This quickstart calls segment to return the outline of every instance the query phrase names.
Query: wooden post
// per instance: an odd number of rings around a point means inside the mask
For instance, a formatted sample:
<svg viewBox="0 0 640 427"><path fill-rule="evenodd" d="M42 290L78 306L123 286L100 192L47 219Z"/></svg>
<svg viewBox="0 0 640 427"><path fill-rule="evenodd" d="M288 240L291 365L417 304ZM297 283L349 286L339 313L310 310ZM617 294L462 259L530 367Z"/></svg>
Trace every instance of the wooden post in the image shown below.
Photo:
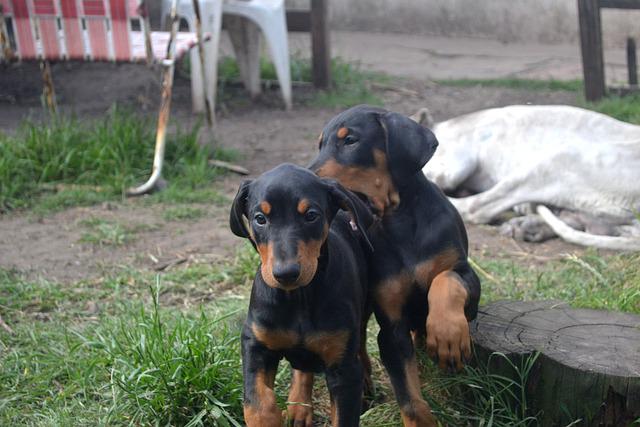
<svg viewBox="0 0 640 427"><path fill-rule="evenodd" d="M640 317L632 314L586 309L572 309L565 303L554 301L500 301L480 308L478 317L471 328L477 361L488 367L490 372L518 380L512 365L521 366L524 360L539 352L526 381L525 393L530 414L539 414L539 425L544 426L568 425L580 418L579 426L628 426L640 416ZM503 353L507 358L488 356L495 352Z"/></svg>
<svg viewBox="0 0 640 427"><path fill-rule="evenodd" d="M585 92L585 96L588 101L596 101L602 98L605 94L605 80L603 54L600 7L597 0L578 0L578 10L582 58Z"/></svg>
<svg viewBox="0 0 640 427"><path fill-rule="evenodd" d="M637 65L636 50L636 46L634 38L627 38L627 57L628 75L628 79L629 85L633 87L638 85Z"/></svg>
<svg viewBox="0 0 640 427"><path fill-rule="evenodd" d="M311 24L313 79L315 87L323 89L328 89L331 81L330 68L330 46L328 26L328 0L311 0Z"/></svg>

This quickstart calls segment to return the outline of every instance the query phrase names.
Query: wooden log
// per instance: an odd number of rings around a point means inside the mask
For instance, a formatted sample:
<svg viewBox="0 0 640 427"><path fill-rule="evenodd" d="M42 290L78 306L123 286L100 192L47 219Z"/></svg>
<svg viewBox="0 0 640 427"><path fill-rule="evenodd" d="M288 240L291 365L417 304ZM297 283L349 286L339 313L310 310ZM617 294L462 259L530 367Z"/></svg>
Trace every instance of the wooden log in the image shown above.
<svg viewBox="0 0 640 427"><path fill-rule="evenodd" d="M579 27L580 33L582 60L585 89L585 96L588 101L596 101L602 98L605 94L605 81L600 10L598 0L578 0L578 5Z"/></svg>
<svg viewBox="0 0 640 427"><path fill-rule="evenodd" d="M630 86L637 86L638 84L637 66L636 47L635 40L632 38L627 38L627 55L628 77L628 81Z"/></svg>
<svg viewBox="0 0 640 427"><path fill-rule="evenodd" d="M490 372L514 377L515 372L504 358L488 356L495 352L504 353L516 366L535 353L540 352L526 382L527 403L532 415L538 415L540 426L564 426L577 420L576 426L627 426L640 417L640 317L630 314L584 309L571 309L567 304L556 301L523 302L517 301L500 301L481 308L477 320L471 325L474 346L479 363L488 364Z"/></svg>

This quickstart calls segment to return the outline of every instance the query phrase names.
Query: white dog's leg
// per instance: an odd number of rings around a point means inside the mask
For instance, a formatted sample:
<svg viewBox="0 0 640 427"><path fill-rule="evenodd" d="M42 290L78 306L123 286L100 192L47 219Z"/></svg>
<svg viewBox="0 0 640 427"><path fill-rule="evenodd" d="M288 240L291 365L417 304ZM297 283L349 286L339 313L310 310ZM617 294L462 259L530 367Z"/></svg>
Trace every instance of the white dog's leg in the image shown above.
<svg viewBox="0 0 640 427"><path fill-rule="evenodd" d="M631 251L640 251L640 238L636 237L607 236L595 235L573 229L563 222L557 217L547 208L540 204L537 208L538 213L553 230L557 234L565 240L572 243L585 246L591 246L604 249L622 250Z"/></svg>
<svg viewBox="0 0 640 427"><path fill-rule="evenodd" d="M456 199L452 198L449 199L458 210L463 218L471 223L484 224L488 223L501 213L511 208L515 205L525 202L527 198L525 195L529 192L525 183L519 178L516 178L508 180L502 181L487 191L468 197Z"/></svg>

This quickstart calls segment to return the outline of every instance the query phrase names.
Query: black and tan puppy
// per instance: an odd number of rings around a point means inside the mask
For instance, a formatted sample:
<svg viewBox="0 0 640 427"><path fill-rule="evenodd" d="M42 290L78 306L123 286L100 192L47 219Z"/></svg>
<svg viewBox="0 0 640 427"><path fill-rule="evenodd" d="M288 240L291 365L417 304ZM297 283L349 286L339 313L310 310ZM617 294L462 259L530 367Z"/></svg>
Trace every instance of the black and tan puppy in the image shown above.
<svg viewBox="0 0 640 427"><path fill-rule="evenodd" d="M465 228L459 214L439 189L423 175L422 168L435 152L438 143L432 132L404 116L378 108L363 105L349 109L333 118L325 127L319 141L319 154L309 167L320 176L334 178L347 188L365 197L380 217L382 228L370 235L374 248L370 264L371 291L375 314L381 328L378 339L382 360L391 380L405 426L431 426L436 424L428 405L421 396L414 346L425 333L428 353L438 360L441 368L461 369L465 358L470 357L470 339L468 321L476 317L481 283L467 261L468 242Z"/></svg>
<svg viewBox="0 0 640 427"><path fill-rule="evenodd" d="M241 185L233 203L230 218L231 230L238 236L249 238L260 255L261 263L254 280L248 314L242 335L242 350L244 381L244 415L247 426L280 426L283 420L277 407L273 387L279 359L286 358L295 370L289 396L289 417L295 426L311 426L311 395L314 372L324 372L331 398L333 426L355 426L359 424L364 372L369 369L362 332L370 313L367 303L367 268L365 255L371 249L365 231L373 223L373 216L364 203L333 180L321 179L308 170L289 164L284 164L262 175L254 181L246 181Z"/></svg>

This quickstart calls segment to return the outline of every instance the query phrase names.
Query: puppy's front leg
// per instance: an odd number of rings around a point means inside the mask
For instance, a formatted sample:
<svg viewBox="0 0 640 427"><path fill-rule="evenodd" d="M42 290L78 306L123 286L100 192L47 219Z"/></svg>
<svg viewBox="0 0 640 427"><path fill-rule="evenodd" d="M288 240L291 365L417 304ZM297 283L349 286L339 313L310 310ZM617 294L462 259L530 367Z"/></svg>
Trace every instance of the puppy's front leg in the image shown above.
<svg viewBox="0 0 640 427"><path fill-rule="evenodd" d="M326 380L331 399L331 417L332 427L337 427L358 426L361 412L363 387L363 368L361 362L356 358L352 358L344 362L337 366L326 369Z"/></svg>
<svg viewBox="0 0 640 427"><path fill-rule="evenodd" d="M244 417L247 427L282 427L281 411L277 407L274 389L275 377L277 370L279 358L275 354L264 347L245 329L242 338L242 354L244 381Z"/></svg>
<svg viewBox="0 0 640 427"><path fill-rule="evenodd" d="M291 386L288 398L287 409L286 414L288 418L289 424L295 427L313 427L312 419L313 415L312 397L314 374L310 372L305 372L294 369L292 373L292 377Z"/></svg>
<svg viewBox="0 0 640 427"><path fill-rule="evenodd" d="M444 369L448 368L458 370L462 369L464 359L471 359L471 346L468 321L475 318L480 292L480 282L473 270L466 263L456 271L446 270L435 277L432 282L428 294L428 301L429 311L426 324L428 354L433 358L438 360L440 368Z"/></svg>

